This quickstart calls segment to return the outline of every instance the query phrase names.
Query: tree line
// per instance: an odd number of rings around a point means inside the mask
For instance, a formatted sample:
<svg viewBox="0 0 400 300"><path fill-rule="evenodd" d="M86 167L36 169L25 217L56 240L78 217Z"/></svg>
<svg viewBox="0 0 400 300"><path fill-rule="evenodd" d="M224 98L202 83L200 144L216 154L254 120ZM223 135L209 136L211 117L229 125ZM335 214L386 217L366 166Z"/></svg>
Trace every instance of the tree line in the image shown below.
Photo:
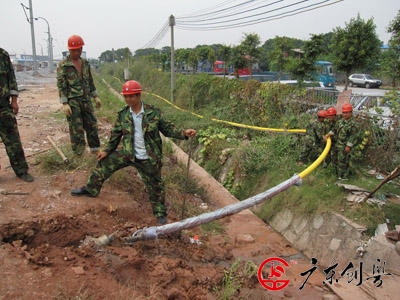
<svg viewBox="0 0 400 300"><path fill-rule="evenodd" d="M184 48L176 49L174 53L175 63L175 70L189 69L193 70L204 71L205 67L212 65L214 61L219 60L224 61L235 70L251 66L256 63L259 67L259 72L268 71L274 71L280 73L291 73L297 80L302 81L310 80L315 69L314 62L318 60L325 60L333 62L337 72L345 74L345 84L347 89L349 75L354 72L369 73L375 76L384 78L394 87L398 86L400 79L400 10L396 17L388 23L387 32L392 34L387 47L383 47L383 42L379 40L373 18L366 20L362 19L359 14L345 23L345 27L336 27L331 32L324 34L310 34L310 40L304 40L283 36L277 36L262 43L258 33L244 33L239 45L214 44L210 45L199 45L194 48ZM144 59L163 71L171 71L171 47L167 46L158 49L152 48L138 49L132 54L128 47L115 50L108 50L102 53L98 59L102 62L112 62L125 61L133 59Z"/></svg>

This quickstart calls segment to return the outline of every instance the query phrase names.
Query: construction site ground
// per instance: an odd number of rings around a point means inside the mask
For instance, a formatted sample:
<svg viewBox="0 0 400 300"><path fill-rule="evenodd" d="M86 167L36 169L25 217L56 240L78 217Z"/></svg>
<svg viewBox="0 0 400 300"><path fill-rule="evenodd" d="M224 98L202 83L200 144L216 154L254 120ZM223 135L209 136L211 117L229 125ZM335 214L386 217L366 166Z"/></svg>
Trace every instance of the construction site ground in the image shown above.
<svg viewBox="0 0 400 300"><path fill-rule="evenodd" d="M310 260L297 251L281 236L248 210L219 220L226 229L224 233L205 233L197 227L149 241L140 241L127 245L122 237L130 237L136 230L157 225L152 213L145 188L134 168L130 169L132 182L124 188L116 188L107 181L97 198L72 197L69 190L83 186L96 162L88 153L86 158L93 162L91 168L79 168L50 175L42 172L36 158L53 150L47 135L60 145L69 142L68 126L65 119L55 118L53 114L60 111L55 75L42 72L40 76L32 76L28 73L18 72L17 77L21 91L19 99L20 111L17 117L22 142L34 182L28 183L16 177L12 170L3 144L0 144L0 258L0 299L287 299L374 299L368 297L352 284L329 284L325 275L319 269L308 278L303 273L312 268ZM257 268L264 260L278 257L284 259L290 264L279 279L291 281L287 287L278 291L266 290L259 282L256 274L247 278L245 267L234 274L241 284L235 287L235 297L225 298L222 284L234 263L252 261ZM190 173L208 192L208 212L238 201L196 163L192 161ZM200 205L204 200L192 195L185 195L178 191L167 189L167 199L185 200L192 205ZM114 233L115 239L108 245L98 246L89 237L96 238ZM111 125L99 119L100 136L107 136ZM169 210L168 223L180 221L180 216ZM163 173L178 165L176 161L165 162ZM187 156L177 148L177 160L187 161ZM265 267L263 271L263 278L267 278L270 268ZM199 243L192 241L195 235L199 235Z"/></svg>

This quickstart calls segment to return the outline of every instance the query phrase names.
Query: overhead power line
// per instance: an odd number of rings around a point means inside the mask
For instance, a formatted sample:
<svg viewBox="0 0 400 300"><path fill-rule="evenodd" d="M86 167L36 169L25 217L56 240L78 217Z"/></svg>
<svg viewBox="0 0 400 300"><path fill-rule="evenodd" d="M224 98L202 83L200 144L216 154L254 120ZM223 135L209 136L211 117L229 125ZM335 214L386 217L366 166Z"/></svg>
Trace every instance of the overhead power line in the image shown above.
<svg viewBox="0 0 400 300"><path fill-rule="evenodd" d="M145 45L139 49L141 49L154 48L161 40L166 34L168 31L169 24L169 20L166 21L166 22L156 35L155 37Z"/></svg>
<svg viewBox="0 0 400 300"><path fill-rule="evenodd" d="M228 15L223 15L201 20L186 21L176 17L176 27L180 29L189 30L195 30L199 31L204 30L220 30L253 25L264 22L270 21L287 17L302 13L319 8L334 4L344 0L320 0L319 2L307 0L297 1L285 1L287 2L292 2L285 5L272 7L268 10L261 10L261 9L283 1L281 0L249 10L243 11L242 12ZM238 18L237 15L246 13L248 14ZM211 22L211 20L216 20L217 18L218 21ZM247 13L252 12L252 15Z"/></svg>
<svg viewBox="0 0 400 300"><path fill-rule="evenodd" d="M184 30L200 31L217 30L222 30L248 26L289 17L345 1L343 0L250 0L244 1L234 0L225 1L212 7L204 9L199 11L175 18L176 22L175 27ZM163 26L153 39L140 49L151 48L155 47L167 33L168 29L168 19Z"/></svg>
<svg viewBox="0 0 400 300"><path fill-rule="evenodd" d="M256 3L260 0L249 0L251 1L246 1L242 3L225 8L224 9L214 10L214 8L220 7L227 3L232 4L236 1L227 1L215 6L211 8L205 9L199 12L190 14L185 16L181 16L178 18L183 19L188 19L186 18L194 19L198 17L214 15L223 12L234 12L238 10L243 10L247 6L251 7L252 6L256 5ZM264 0L261 2L270 1L268 0ZM279 1L283 1L285 0L281 0Z"/></svg>

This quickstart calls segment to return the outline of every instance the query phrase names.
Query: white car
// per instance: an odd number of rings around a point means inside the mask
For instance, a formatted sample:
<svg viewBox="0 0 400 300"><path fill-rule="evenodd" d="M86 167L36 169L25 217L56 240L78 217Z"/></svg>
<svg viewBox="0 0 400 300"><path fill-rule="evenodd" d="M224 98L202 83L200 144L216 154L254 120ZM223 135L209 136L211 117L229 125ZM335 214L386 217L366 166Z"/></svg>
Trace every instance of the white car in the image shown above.
<svg viewBox="0 0 400 300"><path fill-rule="evenodd" d="M349 85L350 87L355 86L369 88L378 88L382 85L382 81L378 79L374 79L371 75L367 74L353 74L349 76Z"/></svg>

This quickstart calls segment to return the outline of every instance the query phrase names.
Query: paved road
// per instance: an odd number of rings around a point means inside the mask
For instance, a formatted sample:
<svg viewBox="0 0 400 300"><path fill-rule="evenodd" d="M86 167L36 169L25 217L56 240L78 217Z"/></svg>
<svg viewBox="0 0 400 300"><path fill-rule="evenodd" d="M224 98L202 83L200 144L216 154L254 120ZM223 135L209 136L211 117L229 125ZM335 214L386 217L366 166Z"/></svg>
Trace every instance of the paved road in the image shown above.
<svg viewBox="0 0 400 300"><path fill-rule="evenodd" d="M389 91L389 90L373 88L369 89L356 87L348 87L348 89L351 89L353 94L375 95L373 96L382 95L382 97L385 93L385 92ZM338 86L336 87L340 92L344 90L344 86Z"/></svg>

